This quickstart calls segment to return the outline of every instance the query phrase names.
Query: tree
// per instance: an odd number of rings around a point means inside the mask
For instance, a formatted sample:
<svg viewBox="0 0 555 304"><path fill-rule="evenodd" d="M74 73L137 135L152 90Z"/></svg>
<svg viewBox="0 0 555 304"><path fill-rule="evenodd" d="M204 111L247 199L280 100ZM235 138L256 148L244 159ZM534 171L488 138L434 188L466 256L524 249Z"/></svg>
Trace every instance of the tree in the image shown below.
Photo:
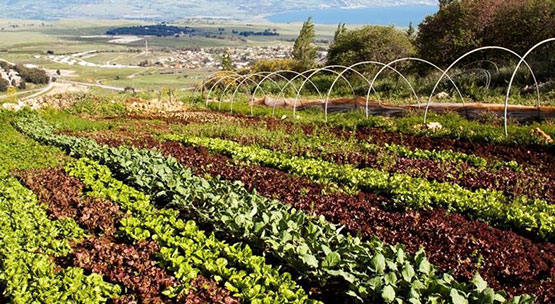
<svg viewBox="0 0 555 304"><path fill-rule="evenodd" d="M439 0L439 4L440 8L441 9L454 2L458 0Z"/></svg>
<svg viewBox="0 0 555 304"><path fill-rule="evenodd" d="M230 71L234 70L234 67L231 59L229 54L228 53L224 53L222 57L221 64L223 70L227 70Z"/></svg>
<svg viewBox="0 0 555 304"><path fill-rule="evenodd" d="M411 39L414 35L416 31L414 27L413 26L412 20L409 24L408 28L406 32L408 38Z"/></svg>
<svg viewBox="0 0 555 304"><path fill-rule="evenodd" d="M294 45L293 52L293 58L299 61L304 68L309 68L313 66L317 55L317 49L314 44L315 30L313 22L311 17L310 16L306 22L303 25L299 35L296 40Z"/></svg>
<svg viewBox="0 0 555 304"><path fill-rule="evenodd" d="M21 64L17 64L14 68L19 74L20 77L27 82L37 84L46 84L48 83L50 79L46 72L44 70L37 68L27 68Z"/></svg>
<svg viewBox="0 0 555 304"><path fill-rule="evenodd" d="M494 45L499 45L511 48L517 52L523 54L540 41L550 38L555 37L555 0L514 0L502 2L499 6L490 22L490 27L485 30L482 34L485 41ZM488 9L488 7L479 7L482 11ZM553 52L550 56L553 57Z"/></svg>
<svg viewBox="0 0 555 304"><path fill-rule="evenodd" d="M458 57L475 48L487 45L495 45L509 48L518 53L523 54L539 41L555 36L555 1L533 0L469 0L465 1L452 1L441 9L435 14L426 18L420 25L416 43L420 57L430 60L437 64L450 64ZM506 56L502 52L500 56Z"/></svg>
<svg viewBox="0 0 555 304"><path fill-rule="evenodd" d="M338 26L336 31L334 35L334 41L336 41L339 37L341 35L347 31L345 23L340 23Z"/></svg>
<svg viewBox="0 0 555 304"><path fill-rule="evenodd" d="M335 64L348 66L363 61L377 61L387 63L395 59L402 57L406 57L412 54L414 50L413 46L405 32L398 30L391 26L387 27L381 26L367 26L354 30L349 30L340 35L336 41L330 47L328 53L328 64Z"/></svg>

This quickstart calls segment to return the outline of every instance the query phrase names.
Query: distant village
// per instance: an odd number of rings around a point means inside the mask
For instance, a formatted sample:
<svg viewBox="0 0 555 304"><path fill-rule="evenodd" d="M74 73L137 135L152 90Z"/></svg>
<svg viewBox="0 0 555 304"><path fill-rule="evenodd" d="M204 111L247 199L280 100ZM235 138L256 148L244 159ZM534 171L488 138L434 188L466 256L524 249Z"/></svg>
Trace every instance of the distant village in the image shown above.
<svg viewBox="0 0 555 304"><path fill-rule="evenodd" d="M158 66L167 68L188 69L221 68L221 59L224 54L228 54L233 64L236 68L244 68L250 66L255 62L262 59L279 58L291 58L292 46L279 45L277 46L266 46L239 48L198 48L186 49L173 52L168 56L159 58L154 62L143 62L142 66Z"/></svg>
<svg viewBox="0 0 555 304"><path fill-rule="evenodd" d="M124 65L113 62L109 64L97 64L87 60L102 52L94 50L80 53L61 55L47 54L45 57L54 62L69 65L76 65L92 67L109 68L129 68L138 66L145 67L155 67L173 69L216 69L221 68L221 62L224 54L228 54L234 67L239 69L249 67L255 62L263 59L290 58L292 53L293 47L289 45L278 45L274 46L236 47L187 48L175 50L157 51L153 54L152 51L135 49L128 52L137 53L143 52L146 59L137 62L136 65ZM317 60L321 62L325 60L328 52L324 49L319 50Z"/></svg>
<svg viewBox="0 0 555 304"><path fill-rule="evenodd" d="M140 64L143 66L157 66L166 68L187 69L221 68L221 60L224 54L228 54L234 67L239 69L248 67L257 61L264 59L273 59L290 58L294 47L287 45L279 45L277 46L264 46L240 48L195 48L176 51L165 57L161 57L154 61L145 61ZM317 62L323 62L327 56L327 52L324 48L318 51Z"/></svg>

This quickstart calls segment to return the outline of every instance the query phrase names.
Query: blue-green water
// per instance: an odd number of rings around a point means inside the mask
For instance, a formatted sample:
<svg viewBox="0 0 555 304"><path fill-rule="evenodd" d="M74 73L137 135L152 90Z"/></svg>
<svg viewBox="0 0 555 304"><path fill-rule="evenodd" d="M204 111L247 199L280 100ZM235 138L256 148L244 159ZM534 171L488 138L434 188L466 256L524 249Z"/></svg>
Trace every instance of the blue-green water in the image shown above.
<svg viewBox="0 0 555 304"><path fill-rule="evenodd" d="M419 24L427 15L431 15L438 11L438 6L420 5L408 5L404 6L374 7L351 9L343 9L337 8L296 11L282 13L269 16L266 19L272 22L280 23L303 22L311 15L315 23L324 24L334 24L343 23L355 25L365 24L378 25L391 25L405 27L411 22L415 25Z"/></svg>

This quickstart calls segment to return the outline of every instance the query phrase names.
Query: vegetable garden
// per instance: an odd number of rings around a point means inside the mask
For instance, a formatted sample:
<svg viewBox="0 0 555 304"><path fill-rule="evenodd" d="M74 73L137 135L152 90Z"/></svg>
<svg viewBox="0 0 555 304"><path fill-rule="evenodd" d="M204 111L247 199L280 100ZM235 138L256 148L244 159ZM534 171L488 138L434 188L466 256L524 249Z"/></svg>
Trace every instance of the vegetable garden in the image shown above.
<svg viewBox="0 0 555 304"><path fill-rule="evenodd" d="M500 125L468 121L456 128L449 128L450 115L431 114L430 120L446 120L444 131L414 130L419 118L376 118L353 123L347 112L327 121L275 119L269 115L250 116L193 108L173 116L130 113L82 113L88 107L77 105L68 110L23 111L16 114L1 112L2 134L0 177L0 302L21 303L452 303L553 303L555 299L555 146L530 133L537 127L552 135L555 128L547 121L538 126L515 125L504 136Z"/></svg>

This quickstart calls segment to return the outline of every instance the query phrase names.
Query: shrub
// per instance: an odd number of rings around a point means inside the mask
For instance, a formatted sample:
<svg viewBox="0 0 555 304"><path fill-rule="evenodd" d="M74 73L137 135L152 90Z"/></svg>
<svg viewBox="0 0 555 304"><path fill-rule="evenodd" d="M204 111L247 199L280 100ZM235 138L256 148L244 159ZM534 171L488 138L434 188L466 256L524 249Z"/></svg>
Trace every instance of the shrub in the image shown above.
<svg viewBox="0 0 555 304"><path fill-rule="evenodd" d="M438 64L450 64L458 57L475 48L488 45L495 45L509 48L522 55L540 41L555 36L555 1L533 0L468 0L466 1L453 1L449 4L445 4L436 14L427 17L424 22L419 25L419 32L416 43L420 57L430 60ZM501 56L509 56L504 53L500 53Z"/></svg>
<svg viewBox="0 0 555 304"><path fill-rule="evenodd" d="M17 64L14 68L19 74L21 78L28 82L36 84L45 84L49 83L50 78L49 77L44 70L37 68L27 68L21 64Z"/></svg>
<svg viewBox="0 0 555 304"><path fill-rule="evenodd" d="M405 32L398 30L391 26L387 27L379 26L366 26L360 29L344 31L330 47L328 55L328 64L337 64L349 66L361 61L377 61L387 63L395 59L408 56L413 53L414 47Z"/></svg>

